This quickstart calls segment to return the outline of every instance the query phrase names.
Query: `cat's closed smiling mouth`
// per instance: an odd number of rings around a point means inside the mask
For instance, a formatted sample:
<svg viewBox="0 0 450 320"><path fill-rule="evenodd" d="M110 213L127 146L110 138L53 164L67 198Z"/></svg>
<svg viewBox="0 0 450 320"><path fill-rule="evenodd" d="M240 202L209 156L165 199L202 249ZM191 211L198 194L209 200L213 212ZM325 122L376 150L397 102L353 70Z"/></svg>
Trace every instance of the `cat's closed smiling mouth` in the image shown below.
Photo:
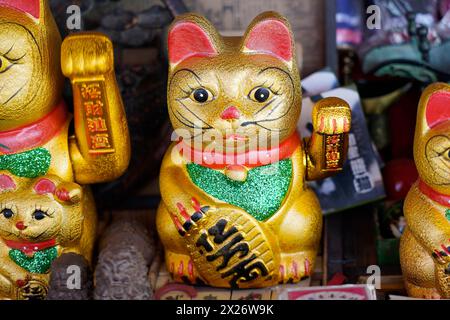
<svg viewBox="0 0 450 320"><path fill-rule="evenodd" d="M228 134L230 135L226 135L226 140L243 141L247 141L249 138L245 136L237 134Z"/></svg>

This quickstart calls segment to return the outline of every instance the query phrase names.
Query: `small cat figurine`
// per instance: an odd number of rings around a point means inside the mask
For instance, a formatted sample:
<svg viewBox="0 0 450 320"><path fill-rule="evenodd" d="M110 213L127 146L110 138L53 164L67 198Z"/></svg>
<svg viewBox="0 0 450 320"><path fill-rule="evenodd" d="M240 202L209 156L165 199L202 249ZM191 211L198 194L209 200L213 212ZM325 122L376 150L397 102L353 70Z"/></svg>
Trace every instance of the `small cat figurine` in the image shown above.
<svg viewBox="0 0 450 320"><path fill-rule="evenodd" d="M419 104L414 145L414 156L417 169L419 173L419 179L410 190L405 201L404 210L407 226L402 236L400 246L400 259L407 292L412 297L432 299L437 299L441 298L450 299L450 84L437 83L429 86L423 93Z"/></svg>
<svg viewBox="0 0 450 320"><path fill-rule="evenodd" d="M74 253L90 258L90 247L85 245L95 234L95 212L87 210L84 206L91 201L85 201L85 197L90 197L90 193L85 193L82 187L74 183L62 181L59 177L52 175L32 179L16 177L5 171L0 171L0 299L45 299L48 290L49 272L52 261L64 253Z"/></svg>
<svg viewBox="0 0 450 320"><path fill-rule="evenodd" d="M168 92L168 104L171 121L179 140L171 145L163 161L160 176L161 203L157 213L157 229L165 249L166 266L176 281L230 288L266 287L280 283L296 282L311 275L321 235L322 216L318 200L305 181L324 178L341 171L347 150L348 133L351 125L351 110L346 102L337 98L327 98L317 103L313 111L314 133L310 139L301 140L296 130L301 108L301 84L296 64L294 42L289 23L277 13L267 12L254 19L243 38L221 36L206 18L193 14L188 14L178 17L170 28L168 40L170 65Z"/></svg>

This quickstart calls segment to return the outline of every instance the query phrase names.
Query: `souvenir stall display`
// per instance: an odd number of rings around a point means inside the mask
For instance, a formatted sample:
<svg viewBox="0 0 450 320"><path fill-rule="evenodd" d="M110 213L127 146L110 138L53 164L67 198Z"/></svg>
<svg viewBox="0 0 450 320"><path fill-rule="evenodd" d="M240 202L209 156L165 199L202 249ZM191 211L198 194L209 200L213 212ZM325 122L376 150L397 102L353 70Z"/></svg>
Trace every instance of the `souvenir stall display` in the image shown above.
<svg viewBox="0 0 450 320"><path fill-rule="evenodd" d="M444 0L89 0L0 0L0 300L377 300L450 299L450 59L450 1ZM189 315L189 304L183 302L182 313Z"/></svg>

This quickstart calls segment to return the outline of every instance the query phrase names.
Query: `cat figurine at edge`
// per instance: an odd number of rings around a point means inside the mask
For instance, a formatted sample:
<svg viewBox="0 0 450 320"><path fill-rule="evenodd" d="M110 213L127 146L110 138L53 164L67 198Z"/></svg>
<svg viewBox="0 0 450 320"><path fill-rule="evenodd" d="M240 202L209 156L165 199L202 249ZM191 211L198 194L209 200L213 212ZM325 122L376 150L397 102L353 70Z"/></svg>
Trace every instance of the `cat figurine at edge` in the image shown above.
<svg viewBox="0 0 450 320"><path fill-rule="evenodd" d="M441 83L435 83L426 88L422 94L419 104L414 144L414 158L419 175L419 179L412 187L405 200L404 211L407 226L401 238L400 247L400 257L402 270L408 295L412 297L429 299L450 298L450 85Z"/></svg>
<svg viewBox="0 0 450 320"><path fill-rule="evenodd" d="M0 170L5 170L18 177L32 179L48 175L54 175L67 182L74 182L84 185L111 181L123 174L127 167L130 159L130 148L128 128L122 101L114 74L113 47L111 41L104 35L97 33L76 33L69 36L62 43L60 35L50 10L48 0L32 0L26 1L0 0ZM95 204L92 196L88 195L82 198L84 202L81 207L92 226L83 231L89 233L80 237L84 243L79 245L86 249L75 253L82 254L87 261L91 262L95 238ZM63 74L71 80L74 96L74 136L69 130L73 117L69 113L62 97L64 82ZM90 194L90 189L85 187L84 194ZM18 296L12 292L9 298L14 299ZM20 279L24 284L30 279Z"/></svg>

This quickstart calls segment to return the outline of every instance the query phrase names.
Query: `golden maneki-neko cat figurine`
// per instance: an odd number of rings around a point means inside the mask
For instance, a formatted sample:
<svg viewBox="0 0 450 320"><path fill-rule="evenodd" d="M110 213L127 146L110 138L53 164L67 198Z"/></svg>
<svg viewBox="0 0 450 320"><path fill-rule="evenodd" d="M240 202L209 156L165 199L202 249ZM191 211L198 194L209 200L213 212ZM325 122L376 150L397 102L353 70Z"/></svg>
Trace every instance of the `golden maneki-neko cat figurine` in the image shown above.
<svg viewBox="0 0 450 320"><path fill-rule="evenodd" d="M348 133L351 125L351 110L346 102L337 98L328 98L318 102L313 109L313 136L302 141L296 131L301 109L301 90L299 74L296 64L294 42L289 23L276 13L268 12L257 17L251 24L243 38L222 37L208 21L200 16L189 14L178 17L170 28L168 41L170 66L168 93L168 103L170 118L178 140L171 145L163 161L160 177L162 200L157 215L157 229L164 245L167 268L178 282L201 283L213 286L229 288L244 288L263 287L284 283L296 282L311 275L321 236L322 216L318 199L306 184L306 180L320 179L341 171L346 154Z"/></svg>
<svg viewBox="0 0 450 320"><path fill-rule="evenodd" d="M419 179L410 190L404 204L404 212L407 223L407 227L401 239L400 250L401 264L407 291L410 296L419 298L436 299L442 298L450 299L450 85L437 83L428 87L423 93L419 105L414 145L414 154L416 166L419 173Z"/></svg>
<svg viewBox="0 0 450 320"><path fill-rule="evenodd" d="M67 37L62 44L60 36L46 0L0 0L0 169L3 173L0 177L0 197L3 201L0 216L0 252L0 298L8 299L25 298L44 298L48 288L48 264L62 252L70 252L81 254L90 262L94 241L96 220L95 205L89 189L78 185L109 181L121 175L127 167L130 155L127 123L122 102L114 75L112 43L102 34L82 33ZM62 99L64 80L63 74L71 80L74 96L75 135L69 137L69 126L72 119ZM40 181L45 175L51 178ZM73 197L79 199L72 203ZM61 235L58 230L65 230Z"/></svg>

